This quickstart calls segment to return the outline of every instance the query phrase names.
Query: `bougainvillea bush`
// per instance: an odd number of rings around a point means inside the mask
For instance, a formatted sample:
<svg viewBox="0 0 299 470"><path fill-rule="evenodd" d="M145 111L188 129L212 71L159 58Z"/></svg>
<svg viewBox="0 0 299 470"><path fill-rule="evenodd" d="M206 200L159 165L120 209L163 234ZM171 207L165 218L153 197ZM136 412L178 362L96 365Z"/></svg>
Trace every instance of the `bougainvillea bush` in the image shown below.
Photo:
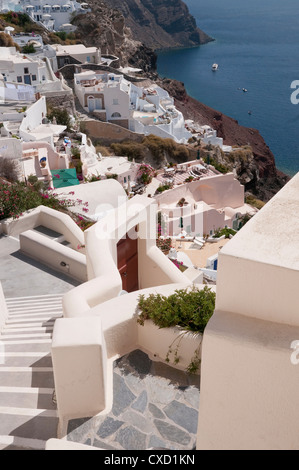
<svg viewBox="0 0 299 470"><path fill-rule="evenodd" d="M9 218L18 219L24 212L42 205L68 214L77 224L83 231L93 225L95 223L87 217L88 210L88 203L78 199L70 199L69 195L74 195L74 192L70 192L65 194L61 194L59 199L50 187L48 190L41 190L39 185L26 186L26 184L18 182L14 184L0 184L0 221ZM83 206L84 215L75 214L69 209L75 206Z"/></svg>
<svg viewBox="0 0 299 470"><path fill-rule="evenodd" d="M141 164L139 167L137 176L139 181L145 185L146 185L150 184L155 174L155 171L150 165L146 164Z"/></svg>
<svg viewBox="0 0 299 470"><path fill-rule="evenodd" d="M37 207L43 205L57 210L64 211L73 204L68 200L59 200L50 192L37 191L34 188L28 187L23 183L19 183L12 184L0 184L0 220L11 218L17 219L26 211Z"/></svg>

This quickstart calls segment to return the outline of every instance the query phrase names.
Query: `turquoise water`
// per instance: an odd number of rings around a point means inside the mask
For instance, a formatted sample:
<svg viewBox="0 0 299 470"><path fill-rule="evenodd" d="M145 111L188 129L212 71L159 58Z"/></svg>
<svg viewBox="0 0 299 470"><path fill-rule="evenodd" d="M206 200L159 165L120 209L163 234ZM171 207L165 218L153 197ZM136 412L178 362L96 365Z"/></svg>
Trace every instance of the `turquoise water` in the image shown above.
<svg viewBox="0 0 299 470"><path fill-rule="evenodd" d="M275 155L277 168L291 175L299 171L299 106L291 104L291 83L299 78L299 0L252 0L248 2L237 0L185 0L190 10L203 30L216 39L215 42L196 48L160 52L158 59L158 71L160 75L183 81L189 94L200 101L238 120L240 124L258 129ZM212 73L211 68L214 62L219 63L219 70ZM247 89L248 93L242 92L243 87Z"/></svg>

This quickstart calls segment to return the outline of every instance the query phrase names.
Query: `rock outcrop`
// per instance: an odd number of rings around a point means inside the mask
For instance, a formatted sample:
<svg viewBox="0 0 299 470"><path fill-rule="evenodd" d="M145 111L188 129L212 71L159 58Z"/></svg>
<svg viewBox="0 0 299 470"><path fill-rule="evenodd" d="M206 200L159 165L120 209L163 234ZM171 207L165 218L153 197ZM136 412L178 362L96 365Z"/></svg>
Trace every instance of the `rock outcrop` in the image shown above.
<svg viewBox="0 0 299 470"><path fill-rule="evenodd" d="M197 27L195 19L190 13L186 4L180 0L104 0L108 5L121 11L125 19L127 26L131 29L134 38L140 41L148 47L155 49L181 47L191 47L206 43L212 40L209 36Z"/></svg>

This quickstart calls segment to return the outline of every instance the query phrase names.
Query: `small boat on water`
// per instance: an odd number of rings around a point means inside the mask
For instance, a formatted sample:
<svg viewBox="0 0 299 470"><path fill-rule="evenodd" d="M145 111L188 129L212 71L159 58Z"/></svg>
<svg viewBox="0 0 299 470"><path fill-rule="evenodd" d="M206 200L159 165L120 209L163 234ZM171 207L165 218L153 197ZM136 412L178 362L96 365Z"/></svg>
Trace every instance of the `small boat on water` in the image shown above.
<svg viewBox="0 0 299 470"><path fill-rule="evenodd" d="M245 88L243 88L243 92L246 93L249 91Z"/></svg>
<svg viewBox="0 0 299 470"><path fill-rule="evenodd" d="M215 63L212 65L212 70L215 71L217 71L219 67L219 65Z"/></svg>

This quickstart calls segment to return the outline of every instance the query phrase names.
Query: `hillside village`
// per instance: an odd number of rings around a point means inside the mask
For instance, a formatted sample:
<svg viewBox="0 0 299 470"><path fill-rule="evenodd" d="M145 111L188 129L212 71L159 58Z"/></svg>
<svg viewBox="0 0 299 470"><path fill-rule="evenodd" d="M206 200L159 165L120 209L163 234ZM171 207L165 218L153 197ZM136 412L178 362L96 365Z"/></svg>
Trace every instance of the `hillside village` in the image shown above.
<svg viewBox="0 0 299 470"><path fill-rule="evenodd" d="M218 268L222 253L229 252L230 242L251 218L257 218L264 204L247 194L234 171L219 162L219 157L233 162L235 152L245 157L251 148L227 146L211 126L186 119L169 92L148 78L142 69L122 64L118 56L103 54L99 45L88 47L71 39L77 27L72 24L75 16L90 13L89 4L66 0L22 1L16 5L16 11L10 13L5 2L0 2L0 16L11 20L0 33L0 67L0 263L6 272L1 274L0 301L0 448L31 449L83 448L87 444L101 449L136 450L155 448L192 450L198 438L198 409L202 330L179 341L181 357L169 360L178 333L143 321L136 322L135 311L141 306L140 295L169 296L181 292L203 292L214 305L219 281ZM20 31L17 15L23 15L40 28L40 32ZM193 379L185 372L187 367L194 372ZM44 30L52 41L45 41Z"/></svg>

